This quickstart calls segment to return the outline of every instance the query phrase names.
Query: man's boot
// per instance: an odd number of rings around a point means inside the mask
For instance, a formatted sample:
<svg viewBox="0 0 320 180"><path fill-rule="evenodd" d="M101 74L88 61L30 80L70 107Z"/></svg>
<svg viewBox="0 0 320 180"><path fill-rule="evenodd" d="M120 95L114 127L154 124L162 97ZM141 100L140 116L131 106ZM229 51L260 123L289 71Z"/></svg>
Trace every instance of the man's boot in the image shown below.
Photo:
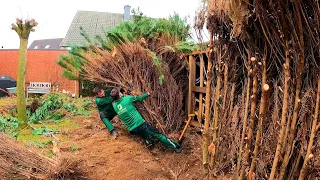
<svg viewBox="0 0 320 180"><path fill-rule="evenodd" d="M172 142L175 144L176 148L174 150L175 152L180 153L182 150L181 146L178 142L174 141Z"/></svg>
<svg viewBox="0 0 320 180"><path fill-rule="evenodd" d="M145 140L147 148L150 150L152 149L153 145L152 141L150 140Z"/></svg>
<svg viewBox="0 0 320 180"><path fill-rule="evenodd" d="M119 136L116 130L114 128L110 133L113 138L117 138Z"/></svg>

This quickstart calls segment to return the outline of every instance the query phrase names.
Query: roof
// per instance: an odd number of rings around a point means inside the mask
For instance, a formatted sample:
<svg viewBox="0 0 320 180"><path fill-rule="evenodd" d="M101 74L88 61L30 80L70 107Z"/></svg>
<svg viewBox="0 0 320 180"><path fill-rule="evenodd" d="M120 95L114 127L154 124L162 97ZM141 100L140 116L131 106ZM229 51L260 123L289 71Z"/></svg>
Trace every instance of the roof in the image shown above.
<svg viewBox="0 0 320 180"><path fill-rule="evenodd" d="M28 49L45 49L56 50L61 49L60 44L62 42L63 38L57 38L55 39L46 39L38 40L34 40L31 45L30 45Z"/></svg>
<svg viewBox="0 0 320 180"><path fill-rule="evenodd" d="M15 81L13 82L17 81L15 80L10 76L4 76L0 75L0 81Z"/></svg>
<svg viewBox="0 0 320 180"><path fill-rule="evenodd" d="M82 11L78 10L72 22L64 39L60 45L66 47L66 46L70 46L71 44L82 45L87 45L87 41L85 39L80 33L80 27L82 27L84 31L88 34L88 36L92 39L97 35L104 37L105 32L122 22L124 18L124 14L112 13L105 12L87 11Z"/></svg>

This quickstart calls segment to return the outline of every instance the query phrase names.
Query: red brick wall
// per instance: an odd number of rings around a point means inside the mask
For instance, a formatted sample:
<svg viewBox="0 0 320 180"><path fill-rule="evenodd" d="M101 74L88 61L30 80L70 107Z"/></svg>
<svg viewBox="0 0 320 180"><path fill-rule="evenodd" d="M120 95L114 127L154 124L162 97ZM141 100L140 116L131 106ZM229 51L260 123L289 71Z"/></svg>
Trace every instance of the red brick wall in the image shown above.
<svg viewBox="0 0 320 180"><path fill-rule="evenodd" d="M68 51L64 50L27 50L27 64L26 79L26 83L33 82L50 82L59 86L59 91L66 90L71 92L69 93L74 93L78 94L78 82L69 80L61 76L63 70L60 66L55 63L59 58L61 54L68 54ZM18 50L0 50L0 75L8 75L15 79L17 79L18 54Z"/></svg>

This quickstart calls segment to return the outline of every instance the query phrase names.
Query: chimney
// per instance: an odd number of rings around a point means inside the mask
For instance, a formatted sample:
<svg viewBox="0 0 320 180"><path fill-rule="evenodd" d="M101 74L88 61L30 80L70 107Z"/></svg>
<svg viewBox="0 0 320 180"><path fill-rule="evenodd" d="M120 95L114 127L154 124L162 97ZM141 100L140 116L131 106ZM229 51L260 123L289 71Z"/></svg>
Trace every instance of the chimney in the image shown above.
<svg viewBox="0 0 320 180"><path fill-rule="evenodd" d="M124 20L127 21L125 20L130 20L130 16L131 18L130 13L131 6L127 5L125 5L124 8Z"/></svg>

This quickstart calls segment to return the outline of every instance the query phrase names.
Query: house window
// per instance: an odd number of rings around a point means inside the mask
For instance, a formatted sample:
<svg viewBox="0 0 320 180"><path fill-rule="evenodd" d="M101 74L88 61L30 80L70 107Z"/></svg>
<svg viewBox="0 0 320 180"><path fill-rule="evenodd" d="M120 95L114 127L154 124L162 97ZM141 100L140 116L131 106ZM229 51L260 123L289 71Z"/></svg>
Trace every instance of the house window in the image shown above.
<svg viewBox="0 0 320 180"><path fill-rule="evenodd" d="M46 44L45 49L48 49L50 46L51 45L47 45Z"/></svg>
<svg viewBox="0 0 320 180"><path fill-rule="evenodd" d="M37 45L36 47L35 45L34 49L38 49Z"/></svg>

